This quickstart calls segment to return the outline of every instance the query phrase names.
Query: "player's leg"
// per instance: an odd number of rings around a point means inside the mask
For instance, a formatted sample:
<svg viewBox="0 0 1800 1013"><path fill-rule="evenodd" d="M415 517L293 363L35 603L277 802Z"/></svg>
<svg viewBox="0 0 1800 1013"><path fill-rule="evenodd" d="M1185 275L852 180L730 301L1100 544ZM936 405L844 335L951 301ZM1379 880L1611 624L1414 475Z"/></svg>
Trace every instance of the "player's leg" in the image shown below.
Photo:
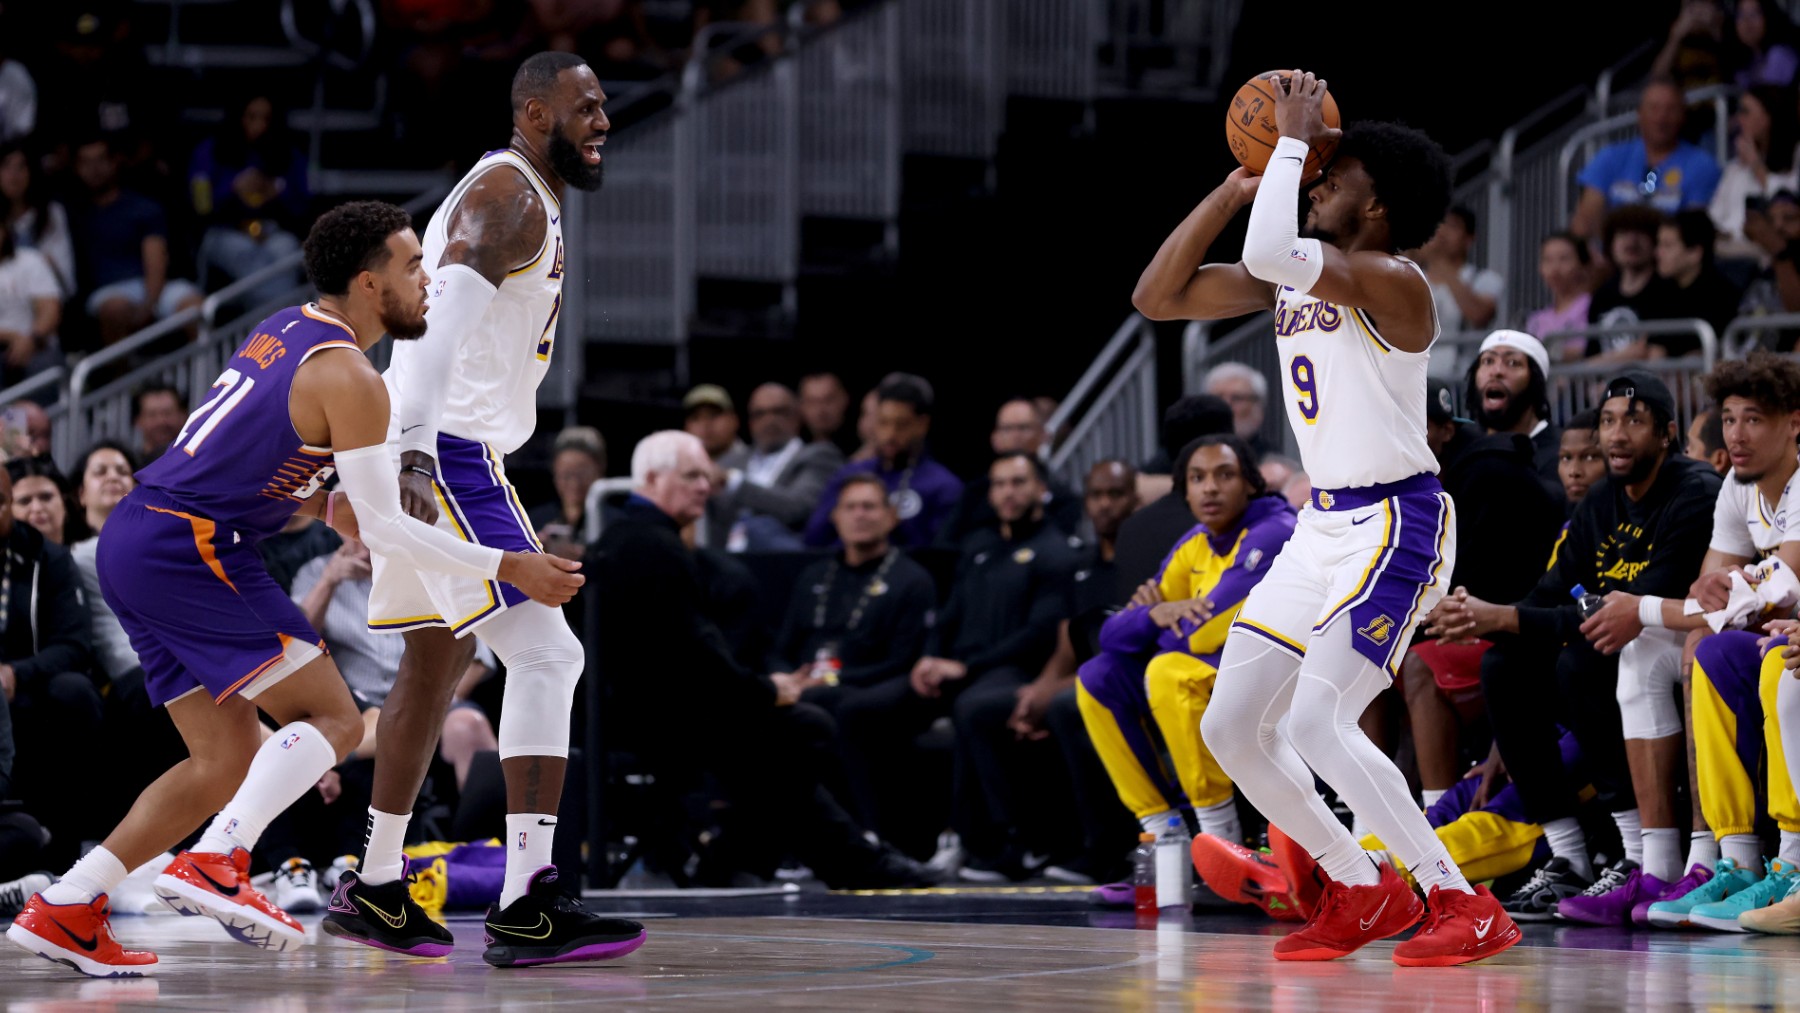
<svg viewBox="0 0 1800 1013"><path fill-rule="evenodd" d="M1201 737L1200 727L1214 688L1217 671L1214 666L1185 653L1173 652L1155 656L1146 668L1145 683L1150 709L1169 751L1181 789L1193 807L1202 833L1241 844L1243 835L1238 819L1232 783Z"/></svg>
<svg viewBox="0 0 1800 1013"><path fill-rule="evenodd" d="M1700 801L1701 796L1697 765L1693 695L1693 678L1695 670L1695 656L1699 645L1713 633L1709 628L1691 631L1687 636L1680 669L1684 723L1686 775L1689 781L1690 823L1686 856L1682 866L1691 872L1697 866L1709 872L1716 864L1720 855L1718 842L1706 820Z"/></svg>
<svg viewBox="0 0 1800 1013"><path fill-rule="evenodd" d="M1796 816L1800 809L1793 786L1798 779L1792 763L1800 759L1800 682L1795 672L1786 668L1783 649L1772 646L1765 658L1761 674L1763 699L1768 717L1765 722L1769 737L1769 811L1781 828L1781 856L1777 861L1784 871L1791 866L1790 850L1795 842ZM1739 917L1739 926L1757 932L1789 935L1800 934L1800 896L1791 889L1769 906L1743 912Z"/></svg>
<svg viewBox="0 0 1800 1013"><path fill-rule="evenodd" d="M1144 666L1138 659L1102 653L1081 664L1075 697L1086 729L1120 799L1147 832L1158 832L1172 812L1189 806L1163 762L1161 752L1152 736L1150 707L1145 688Z"/></svg>

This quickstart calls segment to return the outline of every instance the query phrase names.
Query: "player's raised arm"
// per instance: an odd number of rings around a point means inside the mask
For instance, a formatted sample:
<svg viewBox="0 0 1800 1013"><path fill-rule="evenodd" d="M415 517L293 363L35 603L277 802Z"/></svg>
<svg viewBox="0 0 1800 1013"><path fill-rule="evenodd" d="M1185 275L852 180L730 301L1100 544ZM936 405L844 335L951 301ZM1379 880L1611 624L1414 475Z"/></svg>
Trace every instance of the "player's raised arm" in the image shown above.
<svg viewBox="0 0 1800 1013"><path fill-rule="evenodd" d="M1258 189L1259 177L1240 167L1198 205L1165 241L1142 274L1132 296L1133 307L1152 320L1187 319L1223 319L1272 308L1274 301L1274 287L1252 276L1241 263L1203 265L1207 252L1227 223L1252 200Z"/></svg>
<svg viewBox="0 0 1800 1013"><path fill-rule="evenodd" d="M437 512L430 484L436 469L438 427L443 405L442 392L448 388L459 348L483 318L507 273L531 261L542 247L548 226L542 199L518 171L496 168L479 177L462 195L446 228L449 240L440 264L425 266L431 278L428 334L420 340L411 368L417 372L405 386L399 407L401 464L400 493L404 510L416 519L434 520Z"/></svg>
<svg viewBox="0 0 1800 1013"><path fill-rule="evenodd" d="M1429 285L1418 270L1394 254L1399 246L1416 245L1413 223L1391 221L1392 209L1374 190L1364 170L1334 167L1310 196L1313 207L1312 231L1318 238L1299 235L1298 196L1307 156L1315 145L1332 141L1342 133L1325 124L1321 109L1327 82L1299 71L1271 80L1277 93L1276 118L1281 137L1270 159L1253 204L1244 249L1244 266L1253 276L1335 304L1362 308L1379 323L1383 337L1404 351L1419 352L1428 349L1436 330Z"/></svg>

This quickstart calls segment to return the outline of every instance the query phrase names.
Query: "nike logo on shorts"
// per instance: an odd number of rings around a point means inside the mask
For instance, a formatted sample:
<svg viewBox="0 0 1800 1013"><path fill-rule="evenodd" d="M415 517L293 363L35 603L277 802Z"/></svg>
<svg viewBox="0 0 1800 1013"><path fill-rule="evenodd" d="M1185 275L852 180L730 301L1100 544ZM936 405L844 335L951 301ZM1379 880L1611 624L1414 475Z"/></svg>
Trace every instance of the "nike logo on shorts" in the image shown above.
<svg viewBox="0 0 1800 1013"><path fill-rule="evenodd" d="M1491 927L1494 917L1490 915L1488 918L1474 922L1476 939L1481 940L1485 939Z"/></svg>
<svg viewBox="0 0 1800 1013"><path fill-rule="evenodd" d="M1351 522L1353 526L1360 525L1374 518L1374 513L1360 518L1353 518Z"/></svg>
<svg viewBox="0 0 1800 1013"><path fill-rule="evenodd" d="M1391 898L1384 898L1382 905L1373 914L1367 918L1359 921L1360 929L1365 932L1369 931L1385 910Z"/></svg>
<svg viewBox="0 0 1800 1013"><path fill-rule="evenodd" d="M414 425L402 427L401 432L403 434L417 428L421 428L423 424L414 424Z"/></svg>

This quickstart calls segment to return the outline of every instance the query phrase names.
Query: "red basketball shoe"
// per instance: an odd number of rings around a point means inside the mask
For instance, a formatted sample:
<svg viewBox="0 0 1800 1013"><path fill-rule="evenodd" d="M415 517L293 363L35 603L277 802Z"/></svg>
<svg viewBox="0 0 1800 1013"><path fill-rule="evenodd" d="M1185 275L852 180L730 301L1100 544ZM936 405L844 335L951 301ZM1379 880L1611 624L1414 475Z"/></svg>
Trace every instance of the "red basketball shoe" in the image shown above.
<svg viewBox="0 0 1800 1013"><path fill-rule="evenodd" d="M1390 866L1382 864L1379 883L1371 886L1347 886L1328 879L1317 907L1305 926L1277 941L1275 952L1276 959L1312 961L1335 959L1349 954L1369 943L1398 934L1416 924L1424 913L1424 906L1406 883Z"/></svg>
<svg viewBox="0 0 1800 1013"><path fill-rule="evenodd" d="M32 896L5 934L8 939L31 952L94 977L136 977L152 974L159 958L153 953L123 949L113 936L109 922L109 901L104 893L88 904L51 905L40 894Z"/></svg>
<svg viewBox="0 0 1800 1013"><path fill-rule="evenodd" d="M1201 834L1194 839L1191 846L1192 859L1196 870L1208 888L1225 900L1257 906L1277 920L1298 921L1304 919L1289 892L1286 876L1269 856L1210 834Z"/></svg>
<svg viewBox="0 0 1800 1013"><path fill-rule="evenodd" d="M1268 843L1272 858L1285 875L1289 893L1302 918L1311 918L1319 902L1323 889L1323 877L1319 874L1317 863L1308 852L1271 823L1268 828Z"/></svg>
<svg viewBox="0 0 1800 1013"><path fill-rule="evenodd" d="M1476 886L1473 894L1432 886L1428 900L1429 916L1419 932L1395 948L1393 960L1403 966L1449 966L1481 960L1507 950L1521 939L1521 931L1484 886Z"/></svg>
<svg viewBox="0 0 1800 1013"><path fill-rule="evenodd" d="M230 854L183 852L153 881L153 890L159 898L183 915L205 915L217 919L233 937L252 946L279 951L293 948L305 942L305 932L298 922L251 885L249 870L250 854L240 847Z"/></svg>

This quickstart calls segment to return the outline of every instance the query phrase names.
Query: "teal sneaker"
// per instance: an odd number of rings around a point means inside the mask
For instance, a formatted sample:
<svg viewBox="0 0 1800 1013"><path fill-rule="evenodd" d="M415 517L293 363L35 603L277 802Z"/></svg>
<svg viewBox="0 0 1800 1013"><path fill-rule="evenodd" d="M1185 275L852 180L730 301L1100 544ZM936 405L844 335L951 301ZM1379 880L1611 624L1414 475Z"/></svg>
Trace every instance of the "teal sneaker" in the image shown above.
<svg viewBox="0 0 1800 1013"><path fill-rule="evenodd" d="M1737 921L1740 914L1768 907L1781 901L1795 881L1797 872L1796 866L1777 858L1768 863L1766 876L1750 886L1718 901L1696 905L1688 912L1691 924L1720 931L1735 932L1749 931Z"/></svg>
<svg viewBox="0 0 1800 1013"><path fill-rule="evenodd" d="M1710 879L1696 887L1683 896L1653 903L1648 908L1648 921L1654 927L1672 929L1691 927L1690 912L1697 906L1721 901L1757 882L1758 878L1749 870L1742 868L1732 859L1727 857L1719 860Z"/></svg>

